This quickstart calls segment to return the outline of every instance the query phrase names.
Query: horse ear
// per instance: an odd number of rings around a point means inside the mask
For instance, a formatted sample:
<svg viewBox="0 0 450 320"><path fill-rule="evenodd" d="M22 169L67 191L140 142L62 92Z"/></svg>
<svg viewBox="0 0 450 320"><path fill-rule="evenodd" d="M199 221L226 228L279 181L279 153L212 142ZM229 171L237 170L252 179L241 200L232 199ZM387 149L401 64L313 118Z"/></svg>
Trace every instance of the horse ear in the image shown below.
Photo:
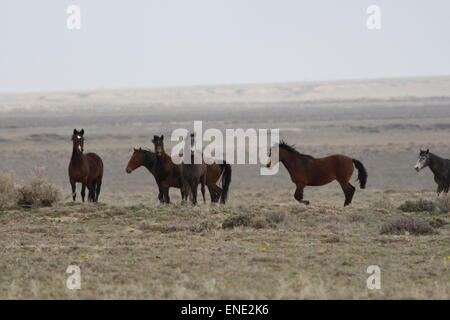
<svg viewBox="0 0 450 320"><path fill-rule="evenodd" d="M429 154L429 149L427 149L426 153Z"/></svg>
<svg viewBox="0 0 450 320"><path fill-rule="evenodd" d="M161 137L161 140L164 140L164 135L161 135L160 139Z"/></svg>
<svg viewBox="0 0 450 320"><path fill-rule="evenodd" d="M142 148L140 146L139 151L142 151Z"/></svg>
<svg viewBox="0 0 450 320"><path fill-rule="evenodd" d="M84 129L83 129L79 132L81 134L79 135L84 135Z"/></svg>
<svg viewBox="0 0 450 320"><path fill-rule="evenodd" d="M75 128L73 131L74 136L75 135L77 134L77 130Z"/></svg>

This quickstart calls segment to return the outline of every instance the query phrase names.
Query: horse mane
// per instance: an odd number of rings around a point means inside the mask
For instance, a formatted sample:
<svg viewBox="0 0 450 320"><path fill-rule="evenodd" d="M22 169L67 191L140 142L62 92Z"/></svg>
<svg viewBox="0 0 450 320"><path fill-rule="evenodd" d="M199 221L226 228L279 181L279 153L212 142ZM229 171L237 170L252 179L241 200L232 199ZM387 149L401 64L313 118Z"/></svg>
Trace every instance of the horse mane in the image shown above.
<svg viewBox="0 0 450 320"><path fill-rule="evenodd" d="M279 147L280 147L287 151L291 153L293 153L303 158L310 159L314 159L314 157L310 155L300 153L300 152L295 149L294 145L290 145L284 141L282 139L280 143L279 142Z"/></svg>

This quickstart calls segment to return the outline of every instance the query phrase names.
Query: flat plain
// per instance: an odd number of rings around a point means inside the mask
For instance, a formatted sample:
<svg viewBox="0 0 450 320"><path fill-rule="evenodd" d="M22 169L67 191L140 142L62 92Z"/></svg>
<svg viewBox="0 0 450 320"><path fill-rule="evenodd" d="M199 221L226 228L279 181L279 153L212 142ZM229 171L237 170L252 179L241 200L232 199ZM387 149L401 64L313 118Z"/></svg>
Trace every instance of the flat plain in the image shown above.
<svg viewBox="0 0 450 320"><path fill-rule="evenodd" d="M52 207L23 209L11 204L0 207L0 298L180 299L266 299L299 299L308 298L331 299L386 299L403 298L448 299L450 295L450 217L447 209L405 213L398 207L406 201L428 200L438 204L433 177L428 168L418 173L412 170L421 147L450 159L450 77L430 78L201 87L14 94L0 94L0 174L12 172L25 182L36 167L43 167L48 180L62 191L62 200ZM339 153L361 160L369 172L368 187L364 191L358 188L351 206L343 209L343 195L337 183L321 187L306 187L305 198L311 201L311 206L300 205L292 198L295 190L284 167L276 176L260 176L259 165L234 165L229 201L225 206L206 203L195 207L180 203L179 190L171 189L172 205L159 205L155 180L143 167L128 175L125 168L134 147L151 148L151 136L165 134L168 150L174 143L168 139L175 128L192 129L194 120L202 120L204 128L280 129L280 137L302 152L317 157ZM97 152L105 162L105 179L99 204L71 203L67 171L71 150L71 131L84 128L86 133L85 152ZM389 222L402 217L417 219L432 227L433 233L416 235L408 232L385 234L381 229ZM82 287L79 291L66 289L67 267L73 263L81 267ZM370 290L366 288L367 268L371 265L381 266L382 290Z"/></svg>

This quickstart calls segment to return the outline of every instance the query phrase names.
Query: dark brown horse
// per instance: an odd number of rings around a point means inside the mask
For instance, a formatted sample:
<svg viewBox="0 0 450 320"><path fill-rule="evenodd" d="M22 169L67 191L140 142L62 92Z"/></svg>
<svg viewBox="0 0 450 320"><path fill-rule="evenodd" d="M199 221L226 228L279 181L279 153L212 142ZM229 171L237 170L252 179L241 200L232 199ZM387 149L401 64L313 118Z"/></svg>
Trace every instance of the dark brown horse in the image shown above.
<svg viewBox="0 0 450 320"><path fill-rule="evenodd" d="M359 161L343 155L334 155L322 158L315 158L309 155L302 154L295 150L293 146L289 145L282 141L282 142L270 150L268 168L273 164L272 157L273 153L278 151L278 160L285 166L289 173L292 181L296 184L295 199L300 202L309 205L309 201L303 199L303 191L306 186L321 186L337 180L341 186L345 196L344 206L350 205L356 188L350 184L349 181L353 173L355 166L358 171L358 178L361 189L365 188L368 176L363 164Z"/></svg>
<svg viewBox="0 0 450 320"><path fill-rule="evenodd" d="M145 150L141 148L134 148L134 152L129 161L126 168L126 172L129 174L139 167L143 166L153 175L158 186L159 193L158 198L161 203L163 203L163 196L161 184L156 178L154 171L154 166L156 159L156 154L149 150ZM181 186L177 183L170 186L178 188ZM184 195L182 192L182 198L184 198L183 195Z"/></svg>
<svg viewBox="0 0 450 320"><path fill-rule="evenodd" d="M81 191L82 201L85 202L85 190L87 186L89 192L88 197L88 201L97 203L101 189L103 173L103 163L100 157L94 153L83 154L84 148L84 128L80 131L74 129L72 138L73 144L73 150L68 170L70 183L72 188L72 192L73 202L76 198L76 183L81 183L82 185Z"/></svg>
<svg viewBox="0 0 450 320"><path fill-rule="evenodd" d="M228 192L231 181L231 177L232 173L230 165L223 161L223 163L217 163L213 162L207 165L207 169L206 184L210 193L211 198L211 202L217 202L219 201L224 204L227 200ZM155 173L156 153L140 148L134 150L133 154L130 159L126 168L126 172L130 173L141 166L146 167L154 176L159 189L159 195L158 197L161 202L164 202L162 185L162 181L158 178L164 178L164 173L163 175ZM180 188L181 186L180 180L174 179L170 179L171 184L170 187ZM215 183L222 177L221 182L222 188ZM184 196L182 191L182 198L185 199L187 195ZM159 137L155 136L154 139L157 138L163 138L163 136Z"/></svg>
<svg viewBox="0 0 450 320"><path fill-rule="evenodd" d="M204 203L205 201L205 188L207 172L207 166L203 158L203 154L194 150L194 134L191 134L191 146L189 154L189 161L184 162L180 165L181 175L184 191L190 195L192 203L195 205L197 204L197 194L198 184L201 184L201 190Z"/></svg>
<svg viewBox="0 0 450 320"><path fill-rule="evenodd" d="M156 155L152 170L159 187L162 194L162 203L170 203L169 190L170 187L176 187L181 189L182 197L183 200L186 199L186 194L183 187L180 171L180 165L175 164L172 160L170 156L165 152L164 147L164 136L162 135L159 137L155 135L152 141L154 145L154 149Z"/></svg>

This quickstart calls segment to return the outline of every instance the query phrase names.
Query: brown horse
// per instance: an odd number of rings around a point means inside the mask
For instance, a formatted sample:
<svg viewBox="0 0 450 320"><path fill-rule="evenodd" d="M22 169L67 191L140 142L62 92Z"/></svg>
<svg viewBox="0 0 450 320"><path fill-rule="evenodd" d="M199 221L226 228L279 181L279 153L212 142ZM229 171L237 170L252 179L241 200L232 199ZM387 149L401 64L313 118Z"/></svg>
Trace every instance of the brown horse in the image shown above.
<svg viewBox="0 0 450 320"><path fill-rule="evenodd" d="M203 158L203 154L194 150L194 134L191 134L191 147L189 152L190 156L189 163L183 162L180 167L184 191L188 193L191 197L191 201L195 206L197 203L197 194L198 184L201 183L201 190L204 203L205 201L205 188L207 172L207 166Z"/></svg>
<svg viewBox="0 0 450 320"><path fill-rule="evenodd" d="M82 185L81 194L83 203L85 200L85 190L87 186L89 192L88 197L88 201L93 202L97 202L99 197L102 183L103 171L103 163L100 157L94 153L83 154L84 148L84 129L78 132L75 128L72 135L73 146L73 150L68 170L70 183L72 188L72 192L73 202L76 198L76 183L81 183Z"/></svg>
<svg viewBox="0 0 450 320"><path fill-rule="evenodd" d="M170 187L176 187L181 189L182 197L183 201L187 196L184 190L180 173L180 165L175 164L172 160L170 156L165 152L164 147L164 136L162 135L159 137L155 135L152 140L154 146L156 157L153 165L152 172L154 175L162 194L162 203L170 203L169 190Z"/></svg>
<svg viewBox="0 0 450 320"><path fill-rule="evenodd" d="M207 169L206 184L210 193L212 203L220 201L223 205L227 201L228 192L231 181L232 170L230 165L223 161L223 163L212 162L211 164L207 164ZM125 172L130 173L141 166L145 166L154 176L159 189L159 200L165 203L163 195L162 179L164 179L166 174L154 171L157 169L156 162L157 159L156 154L151 151L140 149L134 149L134 152L130 159ZM168 181L170 185L169 187L181 188L181 179L175 179L173 178ZM162 148L164 148L163 143L163 136L160 137L154 136L153 140L157 141L159 138L162 142ZM215 183L222 177L221 182L222 189ZM182 199L186 199L187 195L182 192ZM157 166L161 168L161 163ZM165 184L167 187L167 180Z"/></svg>
<svg viewBox="0 0 450 320"><path fill-rule="evenodd" d="M358 171L358 178L361 189L365 188L368 176L363 164L359 161L343 155L334 155L323 158L315 158L309 155L302 154L295 150L293 146L289 145L282 141L277 146L270 150L269 157L268 167L272 166L272 156L273 152L278 152L278 160L285 166L289 173L292 181L296 184L295 199L300 202L308 205L309 201L303 199L303 191L306 186L321 186L337 180L341 186L345 196L344 206L350 205L356 188L350 184L349 181L353 173L355 166Z"/></svg>

